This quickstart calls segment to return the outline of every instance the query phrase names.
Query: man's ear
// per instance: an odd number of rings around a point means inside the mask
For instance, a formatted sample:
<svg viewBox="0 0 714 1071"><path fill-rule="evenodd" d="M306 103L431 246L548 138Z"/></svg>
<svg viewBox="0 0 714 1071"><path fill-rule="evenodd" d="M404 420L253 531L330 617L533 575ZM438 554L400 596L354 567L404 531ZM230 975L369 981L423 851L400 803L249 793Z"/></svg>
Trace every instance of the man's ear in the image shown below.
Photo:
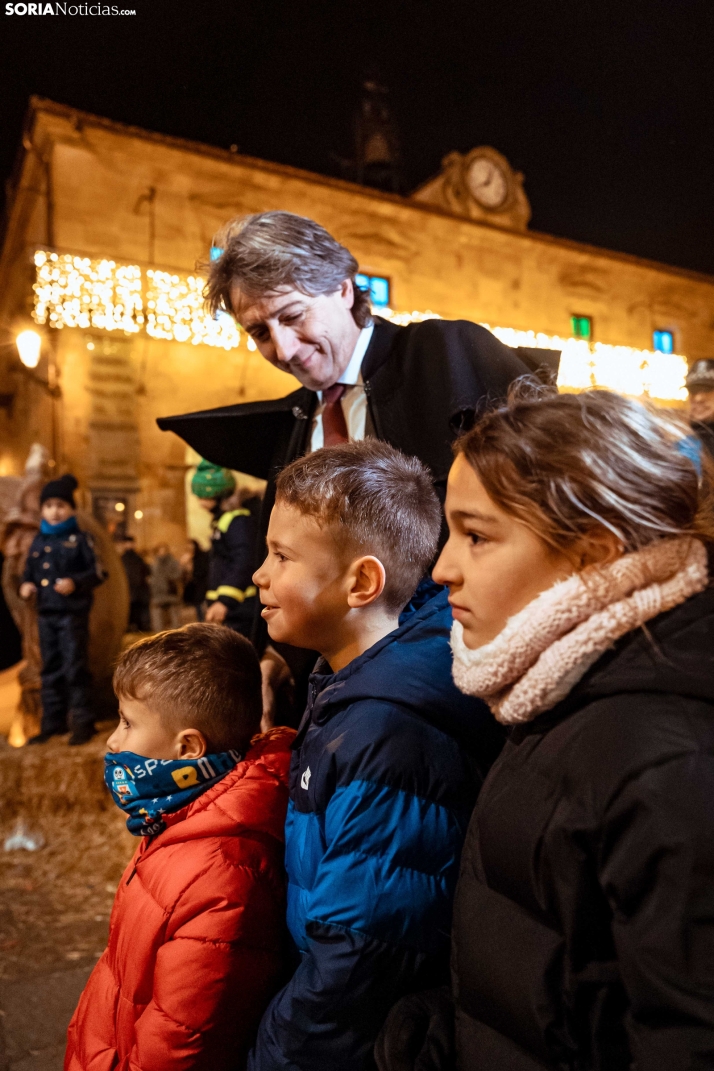
<svg viewBox="0 0 714 1071"><path fill-rule="evenodd" d="M610 564L622 556L624 552L624 547L622 541L615 533L601 525L597 525L580 539L575 549L578 561L579 571L591 565L605 565Z"/></svg>
<svg viewBox="0 0 714 1071"><path fill-rule="evenodd" d="M351 278L346 278L342 283L340 289L340 295L346 308L351 309L354 304L354 286Z"/></svg>
<svg viewBox="0 0 714 1071"><path fill-rule="evenodd" d="M386 571L380 560L373 556L365 556L353 562L349 575L350 586L348 593L348 605L352 608L363 608L375 602L383 592L386 581Z"/></svg>
<svg viewBox="0 0 714 1071"><path fill-rule="evenodd" d="M203 757L207 752L207 742L204 735L201 731L191 728L183 730L177 735L176 742L176 759L198 759Z"/></svg>

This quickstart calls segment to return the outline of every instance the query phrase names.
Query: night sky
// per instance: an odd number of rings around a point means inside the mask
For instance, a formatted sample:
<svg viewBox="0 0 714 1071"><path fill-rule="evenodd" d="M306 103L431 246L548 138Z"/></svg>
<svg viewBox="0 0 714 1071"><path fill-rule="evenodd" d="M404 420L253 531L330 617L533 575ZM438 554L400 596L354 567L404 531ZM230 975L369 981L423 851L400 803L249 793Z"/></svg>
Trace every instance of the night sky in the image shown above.
<svg viewBox="0 0 714 1071"><path fill-rule="evenodd" d="M33 93L120 121L225 147L237 142L241 152L327 174L340 174L338 157L350 157L353 118L364 77L375 76L387 85L402 146L404 190L408 192L438 171L445 153L491 143L525 174L534 229L714 274L714 6L707 0L544 0L540 3L468 0L322 0L253 0L118 0L119 7L136 7L137 17L0 16L0 171L4 179L12 169L28 97Z"/></svg>

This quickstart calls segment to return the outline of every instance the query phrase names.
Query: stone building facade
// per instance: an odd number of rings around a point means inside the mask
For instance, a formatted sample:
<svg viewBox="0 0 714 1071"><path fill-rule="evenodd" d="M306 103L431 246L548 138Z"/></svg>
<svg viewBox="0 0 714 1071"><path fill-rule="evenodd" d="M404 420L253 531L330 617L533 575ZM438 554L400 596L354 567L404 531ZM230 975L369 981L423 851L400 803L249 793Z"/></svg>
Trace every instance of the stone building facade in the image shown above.
<svg viewBox="0 0 714 1071"><path fill-rule="evenodd" d="M714 278L528 231L529 210L522 180L493 149L447 157L442 174L406 198L110 122L44 100L32 99L11 194L0 267L0 475L20 472L32 441L46 444L58 468L76 472L87 509L134 532L143 547L164 539L178 548L186 532L185 476L188 463L183 442L156 429L156 416L285 394L295 386L292 378L269 367L232 326L202 324L195 262L207 259L215 231L232 215L279 208L314 217L352 250L364 273L389 280L391 310L471 319L516 333L530 332L561 344L572 337L573 316L589 324L586 381L562 381L566 389L604 381L597 368L641 367L637 354L652 350L653 331L670 331L675 352L691 360L714 355ZM28 326L43 334L42 358L30 371L18 361L13 337ZM675 370L675 387L653 393L661 402L682 403L682 373Z"/></svg>

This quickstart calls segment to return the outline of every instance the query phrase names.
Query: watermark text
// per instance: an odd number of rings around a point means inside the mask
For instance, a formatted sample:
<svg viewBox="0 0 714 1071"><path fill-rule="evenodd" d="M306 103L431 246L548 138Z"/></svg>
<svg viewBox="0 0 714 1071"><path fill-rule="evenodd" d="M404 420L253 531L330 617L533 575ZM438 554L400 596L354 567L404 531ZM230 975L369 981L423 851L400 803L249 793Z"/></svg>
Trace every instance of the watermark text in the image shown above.
<svg viewBox="0 0 714 1071"><path fill-rule="evenodd" d="M70 4L56 0L50 2L36 2L5 3L5 14L11 16L43 16L47 15L92 16L136 16L136 10L130 9L121 9L117 6L98 3L90 3Z"/></svg>

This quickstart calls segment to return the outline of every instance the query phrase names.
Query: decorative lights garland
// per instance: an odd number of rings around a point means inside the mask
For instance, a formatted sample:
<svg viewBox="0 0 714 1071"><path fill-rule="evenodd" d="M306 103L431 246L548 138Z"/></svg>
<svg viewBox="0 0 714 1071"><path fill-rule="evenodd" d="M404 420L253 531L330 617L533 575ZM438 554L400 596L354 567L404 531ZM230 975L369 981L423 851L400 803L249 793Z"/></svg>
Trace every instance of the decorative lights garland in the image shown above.
<svg viewBox="0 0 714 1071"><path fill-rule="evenodd" d="M88 258L37 250L34 259L36 268L34 320L55 328L67 327L136 333L143 328L153 338L232 349L240 345L241 335L232 317L222 313L214 319L204 312L202 291L206 281L200 276L178 274L156 269L143 270L138 265L118 265L113 260ZM646 395L659 402L686 400L687 361L683 356L597 343L591 346L587 341L483 324L506 345L561 350L558 386L566 390L579 390L598 385L634 397ZM400 325L441 317L432 311L400 313L380 307L378 314ZM256 347L248 338L249 349Z"/></svg>
<svg viewBox="0 0 714 1071"><path fill-rule="evenodd" d="M48 323L53 327L96 328L106 330L121 330L136 334L144 323L142 293L141 268L133 265L118 265L113 261L105 259L96 260L65 254L48 253L39 249L34 258L36 269L34 320L39 323Z"/></svg>
<svg viewBox="0 0 714 1071"><path fill-rule="evenodd" d="M568 338L509 328L496 327L483 323L501 342L512 347L559 350L561 354L557 384L560 389L577 391L593 387L600 387L633 397L647 396L658 402L685 401L687 397L685 382L688 367L686 358L682 356L601 343L590 344L584 339ZM405 313L396 313L389 309L379 309L380 315L400 325L441 317L433 311Z"/></svg>
<svg viewBox="0 0 714 1071"><path fill-rule="evenodd" d="M224 312L214 319L204 312L203 288L206 280L199 276L181 276L164 271L149 269L146 273L148 281L146 305L147 331L150 337L222 347L227 350L237 347L240 343L240 334L233 318Z"/></svg>

